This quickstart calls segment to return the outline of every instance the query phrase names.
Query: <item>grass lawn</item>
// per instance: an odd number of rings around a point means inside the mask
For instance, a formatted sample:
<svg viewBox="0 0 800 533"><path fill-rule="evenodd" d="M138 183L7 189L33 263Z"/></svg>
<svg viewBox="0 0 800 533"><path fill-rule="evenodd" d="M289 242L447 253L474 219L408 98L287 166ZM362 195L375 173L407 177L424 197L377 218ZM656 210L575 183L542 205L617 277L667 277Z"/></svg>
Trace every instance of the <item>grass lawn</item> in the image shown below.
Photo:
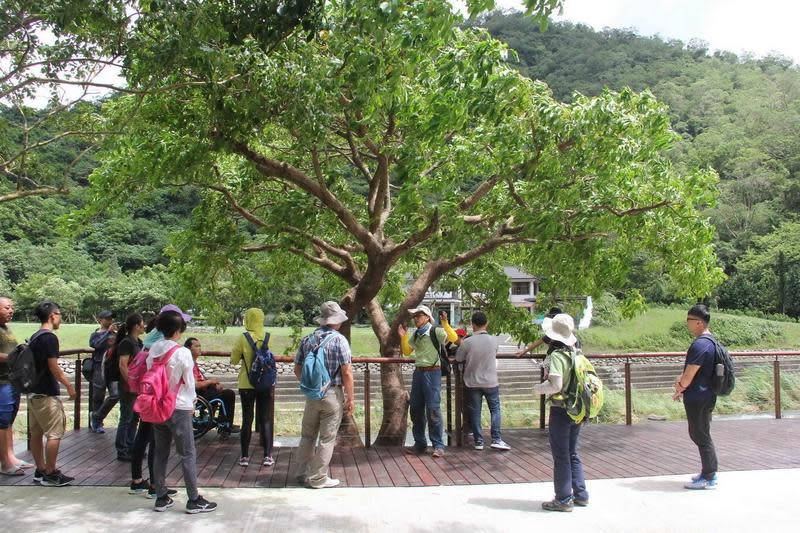
<svg viewBox="0 0 800 533"><path fill-rule="evenodd" d="M205 351L229 351L236 337L243 333L243 327L230 327L223 333L208 332L206 329L196 330L190 327L184 335L184 339L189 336L198 338L201 342ZM90 334L97 329L97 325L87 324L68 324L64 323L57 332L62 350L71 349L88 348ZM352 349L355 356L378 356L378 343L371 328L352 328ZM291 328L275 327L268 327L267 330L270 334L270 348L277 354L284 354L291 343ZM38 329L38 324L11 322L10 327L19 341L26 339ZM304 335L313 331L312 327L302 329Z"/></svg>

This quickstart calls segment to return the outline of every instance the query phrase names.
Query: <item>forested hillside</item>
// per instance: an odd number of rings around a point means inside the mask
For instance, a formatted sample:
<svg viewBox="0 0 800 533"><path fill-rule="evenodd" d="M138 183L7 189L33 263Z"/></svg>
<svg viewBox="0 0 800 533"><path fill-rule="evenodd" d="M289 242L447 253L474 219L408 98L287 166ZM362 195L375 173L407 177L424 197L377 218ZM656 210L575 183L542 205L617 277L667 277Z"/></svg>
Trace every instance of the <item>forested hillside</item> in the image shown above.
<svg viewBox="0 0 800 533"><path fill-rule="evenodd" d="M543 33L536 24L519 15L495 15L478 21L518 53L509 56L526 76L546 81L557 98L568 103L576 92L592 95L629 86L636 91L649 90L670 107L673 128L683 139L670 154L674 165L684 169L712 167L719 175L719 203L705 211L717 228L717 255L729 278L713 296L720 306L800 315L800 237L797 214L800 210L800 70L781 56L756 59L725 53L710 54L702 44L641 37L628 30L595 31L584 26L562 23L550 25ZM0 293L13 293L21 313L45 295L60 301L69 319L86 318L104 306L118 310L149 309L172 295L168 269L170 234L185 226L200 197L190 188L181 194L117 195L102 199L107 206L88 225L71 223L70 213L84 206L88 176L96 165L94 152L81 155L86 147L79 142L66 139L46 146L24 164L50 184L68 184L71 194L0 202ZM286 303L310 315L319 298L317 281L306 277L302 287L279 286L259 300L276 310ZM16 109L2 108L0 112L0 155L5 158L20 145L23 124L47 112L27 110L24 119ZM659 272L650 270L647 257L643 257L629 288L638 288L653 302L674 302L674 291ZM254 296L230 294L221 286L221 297L234 313ZM6 176L0 177L0 193L11 189Z"/></svg>
<svg viewBox="0 0 800 533"><path fill-rule="evenodd" d="M673 127L683 138L671 155L677 167L711 167L720 175L718 206L706 210L717 229L717 256L730 279L718 290L718 304L730 308L754 308L767 312L784 312L796 317L800 314L800 244L794 222L800 209L800 70L785 57L748 58L725 52L710 54L703 43L642 37L629 30L595 31L585 26L566 23L552 24L542 33L537 25L519 15L495 15L480 21L494 36L508 43L518 54L519 69L527 76L545 81L559 100L570 101L575 92L593 96L608 88L615 91L627 86L637 91L649 90L669 106ZM648 272L644 257L640 274L631 282L644 289L649 300L671 301L671 288L664 285L658 272Z"/></svg>

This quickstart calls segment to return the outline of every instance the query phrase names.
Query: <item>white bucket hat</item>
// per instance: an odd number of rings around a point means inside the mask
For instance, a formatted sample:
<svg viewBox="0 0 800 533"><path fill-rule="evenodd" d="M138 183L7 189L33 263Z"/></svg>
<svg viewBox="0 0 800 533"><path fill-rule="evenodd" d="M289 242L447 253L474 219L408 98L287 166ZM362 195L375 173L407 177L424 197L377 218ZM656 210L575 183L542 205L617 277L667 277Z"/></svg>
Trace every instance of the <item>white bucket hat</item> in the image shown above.
<svg viewBox="0 0 800 533"><path fill-rule="evenodd" d="M320 316L316 317L315 320L319 325L340 324L348 320L346 313L341 308L337 302L333 301L325 301L320 308Z"/></svg>
<svg viewBox="0 0 800 533"><path fill-rule="evenodd" d="M429 307L421 304L418 308L409 309L409 313L410 313L412 317L416 314L421 313L426 314L430 319L431 323L436 322Z"/></svg>
<svg viewBox="0 0 800 533"><path fill-rule="evenodd" d="M553 318L546 317L541 324L546 336L555 341L558 341L568 346L575 346L577 339L574 334L575 327L573 318L568 314L563 313L555 315Z"/></svg>

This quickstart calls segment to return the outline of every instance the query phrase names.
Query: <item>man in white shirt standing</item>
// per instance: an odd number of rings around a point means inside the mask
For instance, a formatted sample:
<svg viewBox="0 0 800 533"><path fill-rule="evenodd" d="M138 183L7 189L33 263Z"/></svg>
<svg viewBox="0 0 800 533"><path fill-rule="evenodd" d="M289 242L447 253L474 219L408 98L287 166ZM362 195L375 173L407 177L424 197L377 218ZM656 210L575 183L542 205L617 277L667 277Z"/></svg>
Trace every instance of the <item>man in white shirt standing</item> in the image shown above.
<svg viewBox="0 0 800 533"><path fill-rule="evenodd" d="M186 318L191 318L176 311L167 311L159 315L156 322L156 329L163 334L164 339L157 342L150 348L147 360L147 369L151 368L155 359L169 357L166 366L170 389L177 389L175 412L164 424L154 424L155 446L154 471L156 494L155 511L162 512L175 503L168 494L165 479L171 444L174 439L176 449L180 457L186 489L189 500L186 505L186 512L190 514L215 511L218 504L206 500L198 494L197 483L196 452L193 431L192 420L196 396L193 369L194 363L190 350L177 343L186 328Z"/></svg>
<svg viewBox="0 0 800 533"><path fill-rule="evenodd" d="M484 444L481 425L482 400L485 396L491 415L491 448L496 450L505 451L511 448L501 439L501 416L496 357L499 346L499 339L495 336L489 335L487 331L488 320L484 312L478 311L471 316L473 335L462 340L456 354L456 362L465 362L464 375L464 381L466 396L471 406L471 422L473 433L475 450L484 450Z"/></svg>

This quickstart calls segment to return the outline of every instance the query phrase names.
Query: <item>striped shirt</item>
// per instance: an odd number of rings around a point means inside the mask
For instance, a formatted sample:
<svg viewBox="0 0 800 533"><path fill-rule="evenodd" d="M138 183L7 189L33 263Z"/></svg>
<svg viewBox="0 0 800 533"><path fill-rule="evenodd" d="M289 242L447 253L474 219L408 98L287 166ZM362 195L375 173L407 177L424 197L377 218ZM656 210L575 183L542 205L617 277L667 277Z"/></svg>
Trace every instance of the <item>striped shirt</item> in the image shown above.
<svg viewBox="0 0 800 533"><path fill-rule="evenodd" d="M325 364L331 379L333 385L342 385L340 366L351 364L352 355L349 344L346 338L335 330L324 325L303 338L296 354L294 363L298 365L302 365L304 360L307 355L320 345L323 340L330 335L336 335L325 346Z"/></svg>

